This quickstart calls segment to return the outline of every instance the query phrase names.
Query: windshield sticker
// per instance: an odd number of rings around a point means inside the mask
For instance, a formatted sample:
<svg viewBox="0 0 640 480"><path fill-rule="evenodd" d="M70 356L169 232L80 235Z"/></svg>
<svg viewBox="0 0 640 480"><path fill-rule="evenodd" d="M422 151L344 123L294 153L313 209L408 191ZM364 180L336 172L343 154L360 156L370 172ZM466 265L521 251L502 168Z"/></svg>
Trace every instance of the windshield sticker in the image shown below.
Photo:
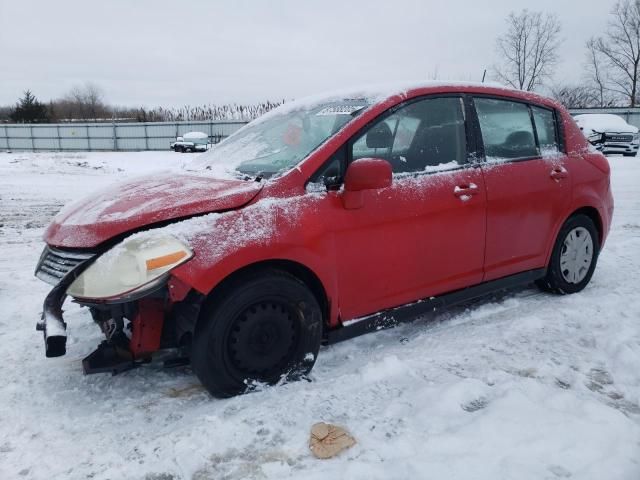
<svg viewBox="0 0 640 480"><path fill-rule="evenodd" d="M344 114L349 115L361 109L366 107L366 105L335 105L326 107L319 111L314 115L318 116L337 115Z"/></svg>

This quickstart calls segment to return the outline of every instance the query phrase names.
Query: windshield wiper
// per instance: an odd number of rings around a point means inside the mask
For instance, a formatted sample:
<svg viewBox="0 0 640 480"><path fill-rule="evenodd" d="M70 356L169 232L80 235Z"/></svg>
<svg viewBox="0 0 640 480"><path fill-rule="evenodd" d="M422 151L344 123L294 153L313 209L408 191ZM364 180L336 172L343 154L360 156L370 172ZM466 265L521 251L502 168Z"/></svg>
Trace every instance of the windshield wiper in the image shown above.
<svg viewBox="0 0 640 480"><path fill-rule="evenodd" d="M243 175L242 179L245 181L251 181L260 182L263 180L264 176L264 174L260 173L255 176L246 174L243 174Z"/></svg>

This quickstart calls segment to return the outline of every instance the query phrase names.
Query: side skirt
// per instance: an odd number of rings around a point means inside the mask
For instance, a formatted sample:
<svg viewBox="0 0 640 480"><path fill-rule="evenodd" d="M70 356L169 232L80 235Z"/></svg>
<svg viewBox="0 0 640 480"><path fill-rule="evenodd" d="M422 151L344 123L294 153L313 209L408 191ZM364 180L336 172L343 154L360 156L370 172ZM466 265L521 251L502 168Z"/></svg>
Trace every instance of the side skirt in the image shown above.
<svg viewBox="0 0 640 480"><path fill-rule="evenodd" d="M452 306L499 291L531 283L546 276L546 269L542 268L524 272L483 283L438 296L420 300L416 302L386 310L364 317L345 322L342 326L328 332L324 343L328 345L371 332L394 327L400 323L412 321L418 316Z"/></svg>

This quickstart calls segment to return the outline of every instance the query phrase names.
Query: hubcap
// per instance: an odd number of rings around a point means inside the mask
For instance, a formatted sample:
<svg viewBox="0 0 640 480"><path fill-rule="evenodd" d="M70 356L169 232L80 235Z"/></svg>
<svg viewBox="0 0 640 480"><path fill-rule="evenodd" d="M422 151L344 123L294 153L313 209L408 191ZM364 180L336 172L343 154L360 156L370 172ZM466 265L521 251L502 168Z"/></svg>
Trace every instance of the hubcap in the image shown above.
<svg viewBox="0 0 640 480"><path fill-rule="evenodd" d="M593 240L588 230L583 227L576 227L569 232L564 241L560 257L560 265L561 273L565 281L572 284L578 284L586 277L593 260L594 251L593 246Z"/></svg>
<svg viewBox="0 0 640 480"><path fill-rule="evenodd" d="M295 326L294 316L288 305L281 301L264 301L253 305L241 313L234 321L229 336L229 350L230 358L235 367L244 374L250 374L262 377L267 377L280 371L290 358L295 347L297 334Z"/></svg>

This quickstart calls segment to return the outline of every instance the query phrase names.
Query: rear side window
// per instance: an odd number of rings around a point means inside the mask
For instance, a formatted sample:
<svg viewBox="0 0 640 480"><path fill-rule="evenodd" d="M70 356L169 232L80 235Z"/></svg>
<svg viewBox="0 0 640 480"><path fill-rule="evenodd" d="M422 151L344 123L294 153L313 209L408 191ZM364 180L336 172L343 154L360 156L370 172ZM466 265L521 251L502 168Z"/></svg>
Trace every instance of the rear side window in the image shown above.
<svg viewBox="0 0 640 480"><path fill-rule="evenodd" d="M557 137L557 132L554 112L552 111L541 107L531 106L533 114L536 130L538 137L540 149L543 155L557 153L559 150L559 143Z"/></svg>
<svg viewBox="0 0 640 480"><path fill-rule="evenodd" d="M529 158L539 156L528 106L522 103L505 100L475 97L474 101L479 120L482 135L485 149L485 154L488 160L516 159Z"/></svg>

